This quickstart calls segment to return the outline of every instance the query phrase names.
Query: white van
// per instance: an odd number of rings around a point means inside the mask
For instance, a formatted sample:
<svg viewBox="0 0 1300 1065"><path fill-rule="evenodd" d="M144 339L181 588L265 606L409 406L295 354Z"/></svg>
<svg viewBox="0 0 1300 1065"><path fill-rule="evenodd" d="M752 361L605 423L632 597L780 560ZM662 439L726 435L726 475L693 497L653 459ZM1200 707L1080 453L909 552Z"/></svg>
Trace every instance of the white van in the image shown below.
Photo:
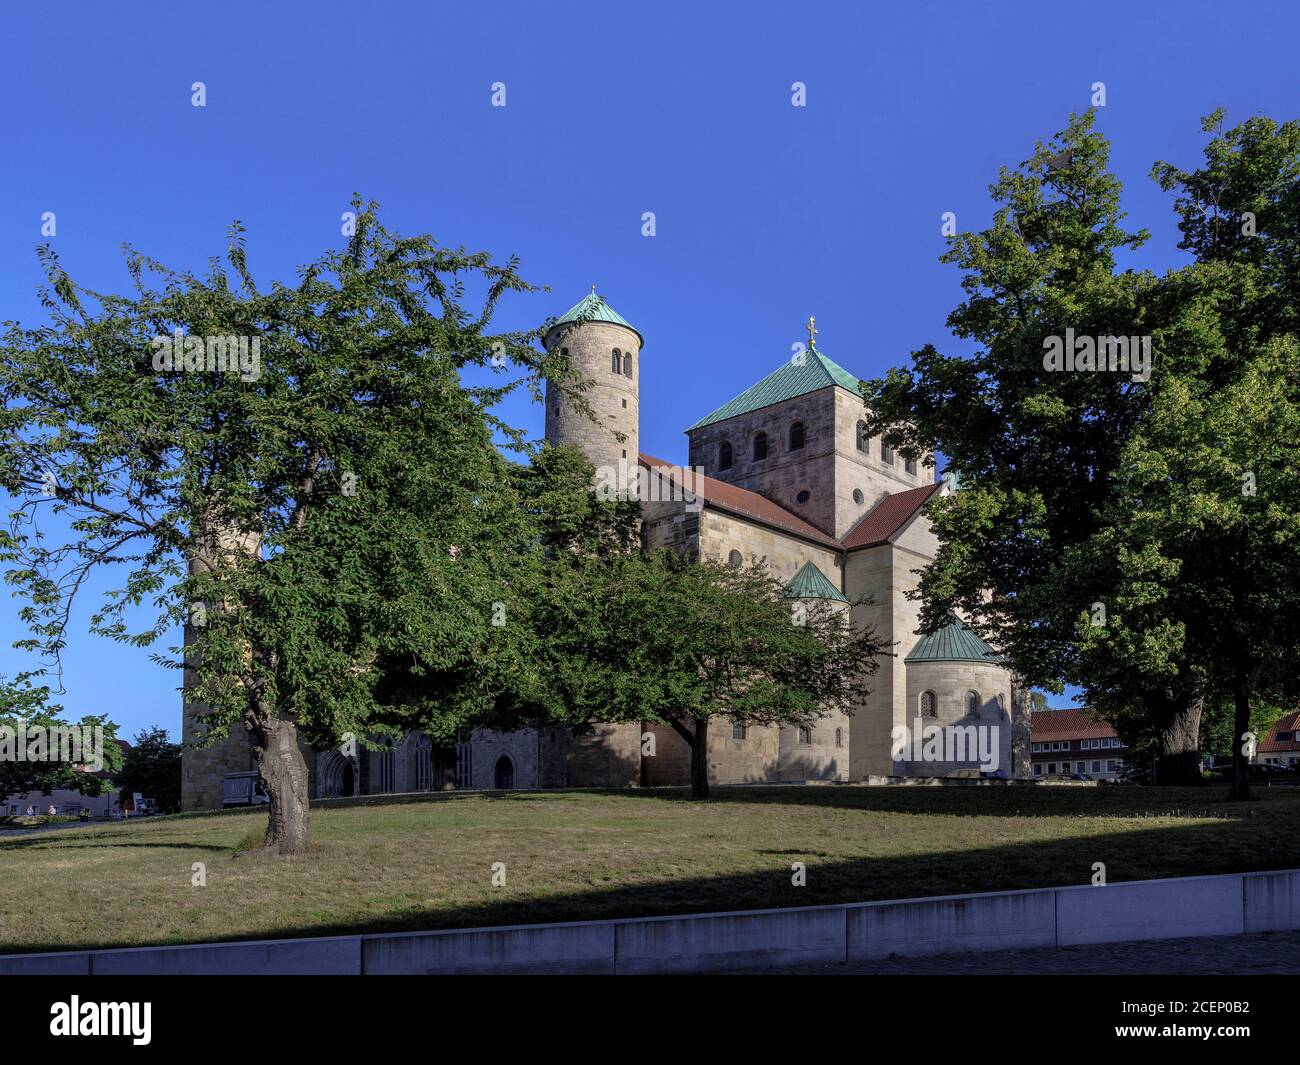
<svg viewBox="0 0 1300 1065"><path fill-rule="evenodd" d="M223 807L248 806L269 803L269 797L262 786L259 775L255 770L251 772L229 773L224 775L222 785L222 795Z"/></svg>

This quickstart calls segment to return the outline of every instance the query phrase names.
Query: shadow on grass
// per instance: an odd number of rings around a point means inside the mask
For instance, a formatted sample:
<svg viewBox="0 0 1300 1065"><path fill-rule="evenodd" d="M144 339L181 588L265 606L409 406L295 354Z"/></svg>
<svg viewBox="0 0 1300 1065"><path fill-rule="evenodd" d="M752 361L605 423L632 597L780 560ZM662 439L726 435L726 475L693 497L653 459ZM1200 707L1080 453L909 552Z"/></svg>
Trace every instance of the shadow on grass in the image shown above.
<svg viewBox="0 0 1300 1065"><path fill-rule="evenodd" d="M83 841L76 838L68 839L64 838L52 839L43 834L43 838L26 837L18 839L0 841L0 853L9 848L40 848L54 850L82 850L103 851L110 848L125 848L199 850L226 853L230 853L231 847L196 843L152 842L121 842Z"/></svg>
<svg viewBox="0 0 1300 1065"><path fill-rule="evenodd" d="M1254 789L1249 803L1229 801L1227 786L1209 784L1198 787L1088 786L1013 785L883 786L828 785L713 785L709 799L693 799L688 788L553 789L534 791L463 791L377 795L313 801L313 808L336 809L478 800L518 803L552 803L581 800L592 795L632 801L650 799L669 803L791 805L902 814L993 817L1128 816L1249 816L1251 810L1267 804L1292 801L1300 811L1300 790Z"/></svg>
<svg viewBox="0 0 1300 1065"><path fill-rule="evenodd" d="M491 901L446 907L412 906L406 910L363 919L309 924L289 922L253 936L243 929L201 941L210 942L444 929L777 908L898 899L992 891L1089 885L1095 862L1104 862L1109 882L1300 868L1300 841L1291 812L1281 807L1261 812L1249 831L1237 818L1209 824L1170 826L1041 842L1010 843L958 852L941 852L820 862L815 851L759 851L772 857L771 869L727 875L711 875L527 896L528 873L512 873L510 884ZM0 952L28 952L52 949L32 942L0 943ZM791 864L806 862L806 887L793 886ZM59 944L54 950L98 948L103 943ZM166 943L193 942L177 938Z"/></svg>

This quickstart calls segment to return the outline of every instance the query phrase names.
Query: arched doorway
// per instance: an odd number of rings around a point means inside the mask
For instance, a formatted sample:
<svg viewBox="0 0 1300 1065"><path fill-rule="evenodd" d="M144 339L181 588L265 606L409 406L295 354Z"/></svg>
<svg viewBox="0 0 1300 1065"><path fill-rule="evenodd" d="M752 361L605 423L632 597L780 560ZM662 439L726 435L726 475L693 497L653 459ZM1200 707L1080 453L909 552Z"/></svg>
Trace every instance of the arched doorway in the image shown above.
<svg viewBox="0 0 1300 1065"><path fill-rule="evenodd" d="M499 758L495 766L494 781L494 788L501 790L512 790L514 786L514 765L508 756L503 754Z"/></svg>
<svg viewBox="0 0 1300 1065"><path fill-rule="evenodd" d="M325 756L318 765L317 795L321 797L348 797L354 794L355 773L352 759L334 751Z"/></svg>

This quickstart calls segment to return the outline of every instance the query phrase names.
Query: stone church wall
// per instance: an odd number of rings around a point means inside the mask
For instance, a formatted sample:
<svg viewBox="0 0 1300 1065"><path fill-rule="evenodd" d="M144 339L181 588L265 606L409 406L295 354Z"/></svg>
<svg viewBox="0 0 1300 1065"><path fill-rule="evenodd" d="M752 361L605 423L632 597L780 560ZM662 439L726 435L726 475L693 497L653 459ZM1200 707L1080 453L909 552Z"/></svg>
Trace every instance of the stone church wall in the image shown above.
<svg viewBox="0 0 1300 1065"><path fill-rule="evenodd" d="M727 718L716 716L710 720L707 746L708 776L710 782L716 784L756 783L777 780L777 765L779 749L778 727L772 726L748 726L744 740L733 738L732 722ZM647 786L687 786L690 782L690 750L686 742L669 724L647 724L645 728L655 736L656 756L644 760L644 779Z"/></svg>
<svg viewBox="0 0 1300 1065"><path fill-rule="evenodd" d="M538 735L536 730L525 729L508 732L479 729L471 733L472 764L471 769L471 788L485 790L495 788L497 764L504 755L513 764L513 788L518 789L533 789L539 786L540 769Z"/></svg>
<svg viewBox="0 0 1300 1065"><path fill-rule="evenodd" d="M921 720L924 725L973 725L981 729L996 728L996 749L998 753L998 768L1010 774L1013 769L1010 673L999 665L968 662L915 662L906 665L907 725L911 730L916 728L923 692L932 691L936 697L936 717ZM893 770L901 775L920 776L940 775L960 766L928 763L895 765ZM974 690L980 695L980 710L978 718L969 717L965 708L966 692Z"/></svg>
<svg viewBox="0 0 1300 1065"><path fill-rule="evenodd" d="M703 467L706 475L755 492L769 498L829 535L834 533L834 502L835 388L832 386L689 432L689 465ZM792 452L789 447L789 429L797 422L804 423L805 446ZM732 444L733 464L730 470L718 469L719 446L724 439ZM766 433L768 446L766 459L753 460L753 442L759 431ZM799 503L797 497L802 490L810 493L806 503Z"/></svg>
<svg viewBox="0 0 1300 1065"><path fill-rule="evenodd" d="M893 692L901 685L901 659L910 649L910 644L901 650L895 641L907 642L914 625L905 617L905 601L898 604L892 590L895 568L894 552L887 546L849 551L845 565L845 595L856 604L851 609L855 627L871 626L880 638L893 645L887 653L877 658L877 671L866 679L870 690L861 706L855 709L850 722L849 777L857 782L867 775L885 775L890 772L889 740L895 717ZM907 626L902 635L898 635L901 626Z"/></svg>
<svg viewBox="0 0 1300 1065"><path fill-rule="evenodd" d="M545 404L545 439L553 444L573 446L581 450L598 470L604 465L617 469L621 457L635 469L639 452L639 411L640 339L634 332L620 325L596 321L579 324L555 327L546 338L547 350L558 345L567 351L572 369L587 379L589 385L583 396L596 418L579 411L563 390L547 385ZM611 371L613 349L632 357L632 376Z"/></svg>
<svg viewBox="0 0 1300 1065"><path fill-rule="evenodd" d="M781 781L812 780L849 780L850 718L843 713L833 713L815 722L811 728L810 742L799 743L797 728L784 725L779 728L779 751L774 779Z"/></svg>
<svg viewBox="0 0 1300 1065"><path fill-rule="evenodd" d="M765 559L772 574L783 583L791 579L806 562L812 561L834 585L841 586L840 553L725 512L706 508L700 525L699 548L701 558L726 563L732 550L739 551L745 565L751 564L754 558Z"/></svg>
<svg viewBox="0 0 1300 1065"><path fill-rule="evenodd" d="M907 473L904 459L896 454L892 465L883 461L880 438L867 438L865 452L857 448L857 426L866 409L862 399L836 388L835 399L835 535L842 536L864 515L876 506L885 496L932 483L934 479L934 465L918 460L915 474ZM855 499L854 492L862 492L862 503Z"/></svg>

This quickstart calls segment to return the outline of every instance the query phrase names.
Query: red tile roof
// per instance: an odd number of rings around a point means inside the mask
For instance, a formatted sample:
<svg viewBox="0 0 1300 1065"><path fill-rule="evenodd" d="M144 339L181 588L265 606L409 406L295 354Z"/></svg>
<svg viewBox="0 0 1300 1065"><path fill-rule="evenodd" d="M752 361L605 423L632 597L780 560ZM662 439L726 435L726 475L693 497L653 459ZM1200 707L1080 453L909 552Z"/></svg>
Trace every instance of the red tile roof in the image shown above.
<svg viewBox="0 0 1300 1065"><path fill-rule="evenodd" d="M1031 742L1040 742L1045 739L1094 739L1112 737L1117 735L1112 726L1098 718L1094 718L1089 708L1033 711L1031 715Z"/></svg>
<svg viewBox="0 0 1300 1065"><path fill-rule="evenodd" d="M923 506L942 487L942 482L935 483L888 495L850 529L843 539L842 546L847 549L876 546L890 542Z"/></svg>
<svg viewBox="0 0 1300 1065"><path fill-rule="evenodd" d="M1300 739L1295 738L1300 732L1300 713L1295 713L1283 717L1275 722L1264 739L1257 744L1257 752L1267 752L1271 753L1300 750ZM1290 733L1293 738L1288 740L1280 740L1276 738L1279 733Z"/></svg>
<svg viewBox="0 0 1300 1065"><path fill-rule="evenodd" d="M690 469L677 466L641 452L640 463L650 469L662 471L672 482L680 484L689 491L703 498L706 504L757 522L780 529L831 548L839 548L838 541L769 499L754 492L696 473Z"/></svg>

